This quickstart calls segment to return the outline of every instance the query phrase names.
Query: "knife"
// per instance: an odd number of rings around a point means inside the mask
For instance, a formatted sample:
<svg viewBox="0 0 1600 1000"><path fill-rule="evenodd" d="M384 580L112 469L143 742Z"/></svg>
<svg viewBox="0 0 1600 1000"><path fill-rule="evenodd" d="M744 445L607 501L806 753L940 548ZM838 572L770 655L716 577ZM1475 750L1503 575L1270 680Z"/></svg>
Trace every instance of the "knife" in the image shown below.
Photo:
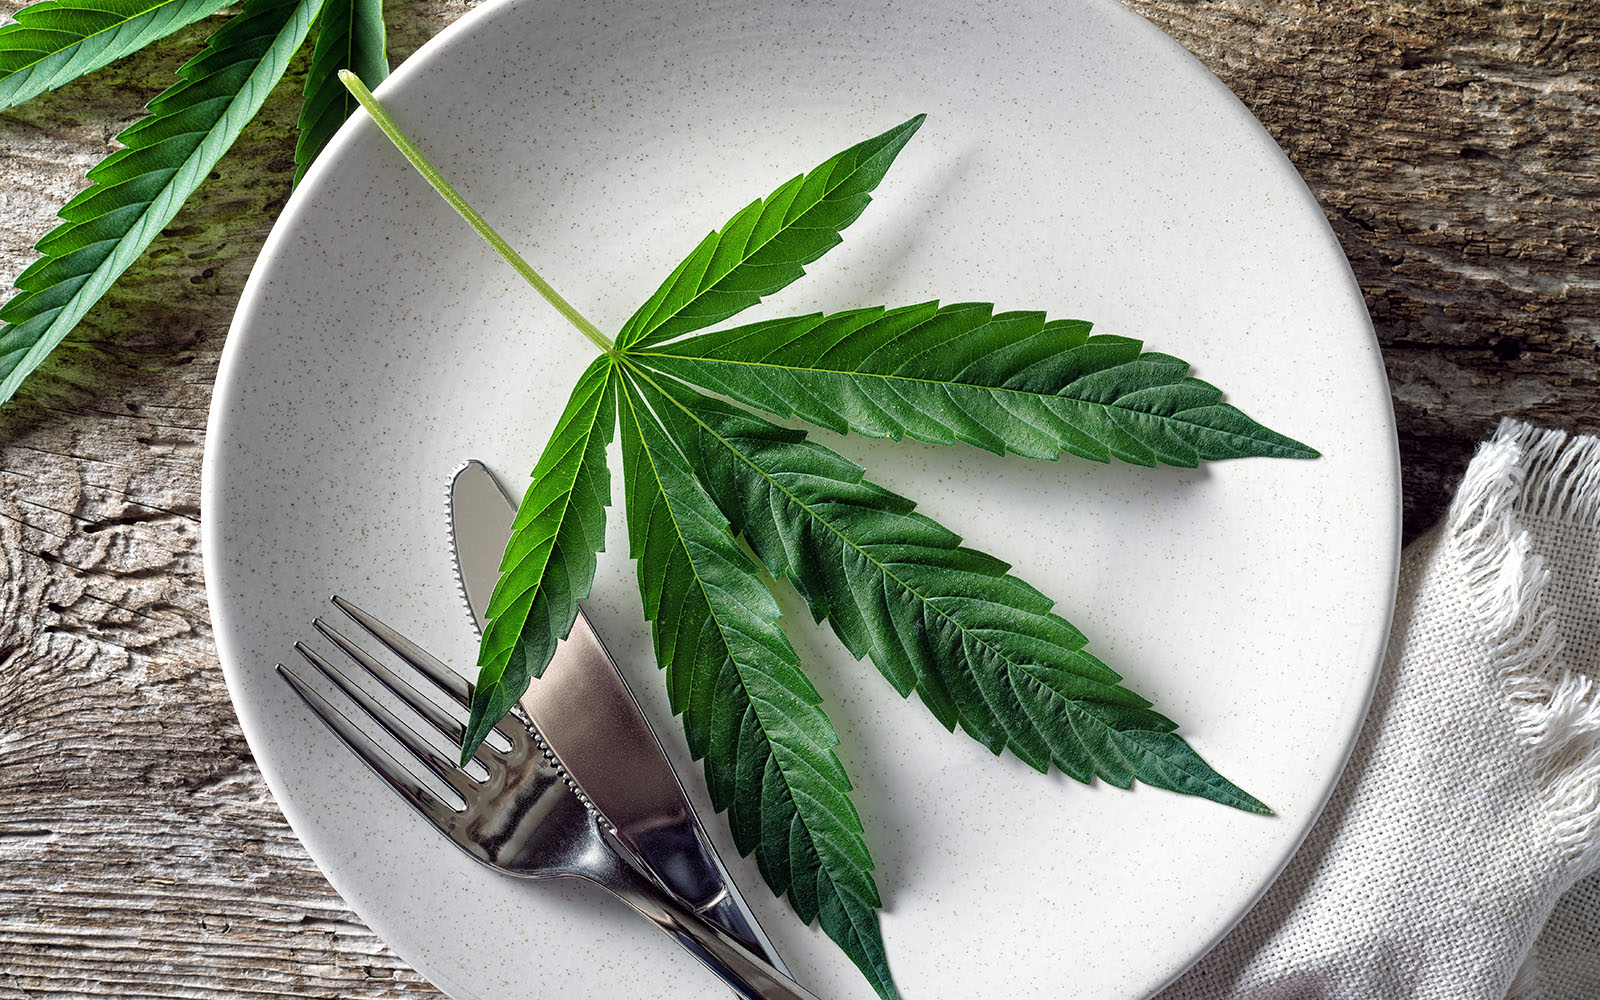
<svg viewBox="0 0 1600 1000"><path fill-rule="evenodd" d="M568 639L559 644L552 661L519 702L551 754L555 756L579 790L614 829L617 837L662 884L700 914L784 973L788 971L712 847L656 737L581 607ZM487 608L516 512L516 504L484 464L473 459L454 474L447 499L457 581L472 622L481 636Z"/></svg>

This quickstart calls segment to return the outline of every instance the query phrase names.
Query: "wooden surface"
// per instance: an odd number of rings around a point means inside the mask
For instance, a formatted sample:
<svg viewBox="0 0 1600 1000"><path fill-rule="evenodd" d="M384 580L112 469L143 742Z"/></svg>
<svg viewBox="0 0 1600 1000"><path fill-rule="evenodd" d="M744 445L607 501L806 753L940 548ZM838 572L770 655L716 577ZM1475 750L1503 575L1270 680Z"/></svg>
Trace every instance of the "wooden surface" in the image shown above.
<svg viewBox="0 0 1600 1000"><path fill-rule="evenodd" d="M256 995L359 998L433 994L344 908L292 837L254 767L225 693L209 630L198 548L199 476L209 392L232 309L263 238L288 192L300 70L295 70L198 196L68 342L0 413L0 998L102 995L191 998ZM1473 447L1507 413L1579 431L1600 429L1600 212L1600 5L1591 0L1417 0L1290 2L1135 0L1130 4L1197 54L1267 126L1321 200L1362 284L1385 354L1401 434L1408 535L1434 521ZM85 171L217 22L214 18L96 75L0 116L0 277L7 287ZM400 0L387 10L397 61L471 5L461 0Z"/></svg>

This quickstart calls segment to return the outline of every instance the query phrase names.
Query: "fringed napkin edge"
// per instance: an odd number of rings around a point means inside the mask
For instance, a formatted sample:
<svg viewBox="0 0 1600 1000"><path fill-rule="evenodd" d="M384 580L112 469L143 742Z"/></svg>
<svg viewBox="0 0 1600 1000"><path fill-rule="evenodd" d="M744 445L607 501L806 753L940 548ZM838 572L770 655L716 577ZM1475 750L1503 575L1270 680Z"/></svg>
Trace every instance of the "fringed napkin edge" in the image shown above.
<svg viewBox="0 0 1600 1000"><path fill-rule="evenodd" d="M1544 595L1550 576L1543 557L1535 551L1525 521L1531 517L1562 521L1589 531L1600 531L1600 438L1538 428L1510 418L1502 420L1493 439L1479 446L1446 517L1447 542L1467 577L1483 639L1490 644L1499 679L1510 704L1518 734L1535 753L1558 848L1583 867L1600 859L1600 685L1566 665L1554 606Z"/></svg>

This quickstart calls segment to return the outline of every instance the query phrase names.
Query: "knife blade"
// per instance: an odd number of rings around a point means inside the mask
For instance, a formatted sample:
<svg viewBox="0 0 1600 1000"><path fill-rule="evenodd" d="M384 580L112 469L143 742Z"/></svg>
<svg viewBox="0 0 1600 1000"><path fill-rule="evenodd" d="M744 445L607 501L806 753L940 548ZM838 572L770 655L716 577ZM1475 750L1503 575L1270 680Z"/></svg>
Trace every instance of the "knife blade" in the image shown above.
<svg viewBox="0 0 1600 1000"><path fill-rule="evenodd" d="M519 704L578 789L613 828L617 836L666 887L705 917L787 974L787 969L713 849L654 733L597 633L580 607L576 622L540 679L534 680ZM484 463L472 459L452 476L447 507L458 586L466 609L480 634L517 508L515 503Z"/></svg>

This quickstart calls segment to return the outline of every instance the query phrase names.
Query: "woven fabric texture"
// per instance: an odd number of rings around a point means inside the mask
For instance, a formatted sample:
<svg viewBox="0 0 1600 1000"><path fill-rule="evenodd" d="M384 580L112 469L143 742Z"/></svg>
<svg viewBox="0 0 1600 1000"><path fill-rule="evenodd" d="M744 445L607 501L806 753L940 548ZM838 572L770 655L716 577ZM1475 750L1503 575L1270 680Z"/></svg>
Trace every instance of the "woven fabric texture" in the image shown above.
<svg viewBox="0 0 1600 1000"><path fill-rule="evenodd" d="M1600 997L1600 873L1589 877L1562 897L1537 941L1525 977L1529 989L1523 995L1529 1000L1593 1000Z"/></svg>

